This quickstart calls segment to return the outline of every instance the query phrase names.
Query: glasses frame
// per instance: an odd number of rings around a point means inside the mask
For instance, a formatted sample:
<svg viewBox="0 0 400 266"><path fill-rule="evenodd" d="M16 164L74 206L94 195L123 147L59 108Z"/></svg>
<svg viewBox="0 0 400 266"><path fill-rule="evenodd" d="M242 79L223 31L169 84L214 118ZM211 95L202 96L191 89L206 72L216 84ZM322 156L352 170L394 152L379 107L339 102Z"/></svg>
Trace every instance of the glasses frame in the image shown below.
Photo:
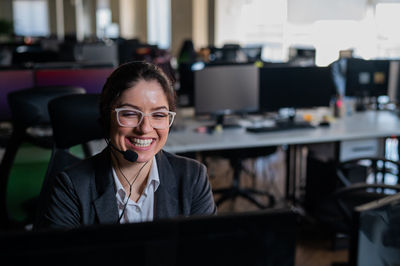
<svg viewBox="0 0 400 266"><path fill-rule="evenodd" d="M145 113L139 110L132 108L124 107L120 107L122 108L115 108L114 110L116 113L117 122L121 127L134 128L139 126L143 121L144 117L149 116L151 117L154 113L162 112L169 113L167 114L171 117L171 121L169 123L168 127L162 128L154 127L151 122L151 120L149 120L151 126L155 129L165 129L171 127L171 126L173 123L176 112L169 111L165 110L161 110L148 113ZM125 110L133 111L137 112L141 114L141 117L136 126L127 126L122 124L119 119L119 112L122 111L127 111Z"/></svg>

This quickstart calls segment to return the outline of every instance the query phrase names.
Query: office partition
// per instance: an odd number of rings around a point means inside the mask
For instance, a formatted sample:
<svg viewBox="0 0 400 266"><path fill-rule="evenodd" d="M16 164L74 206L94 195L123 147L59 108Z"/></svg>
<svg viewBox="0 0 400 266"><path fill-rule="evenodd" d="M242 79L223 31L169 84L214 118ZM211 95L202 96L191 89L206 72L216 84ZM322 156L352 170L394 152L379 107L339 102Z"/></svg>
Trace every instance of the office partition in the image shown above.
<svg viewBox="0 0 400 266"><path fill-rule="evenodd" d="M80 86L84 88L87 93L100 93L105 82L107 78L111 73L115 69L111 67L105 68L85 68L73 69L75 68L67 69L41 69L35 71L35 82L36 86L48 86L61 85Z"/></svg>
<svg viewBox="0 0 400 266"><path fill-rule="evenodd" d="M7 121L11 120L11 116L9 108L7 101L7 96L10 92L26 88L33 87L34 85L34 75L32 70L4 70L0 72L0 121Z"/></svg>

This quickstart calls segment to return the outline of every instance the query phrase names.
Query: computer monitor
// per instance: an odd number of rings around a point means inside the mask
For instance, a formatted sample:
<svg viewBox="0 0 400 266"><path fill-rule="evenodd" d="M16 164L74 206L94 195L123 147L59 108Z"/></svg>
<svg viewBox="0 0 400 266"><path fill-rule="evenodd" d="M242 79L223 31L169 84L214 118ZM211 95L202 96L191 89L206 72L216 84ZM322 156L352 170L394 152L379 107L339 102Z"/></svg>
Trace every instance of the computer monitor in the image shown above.
<svg viewBox="0 0 400 266"><path fill-rule="evenodd" d="M345 93L346 96L355 97L377 97L383 95L388 95L389 68L390 64L390 60L368 60L353 58L348 58L346 62L346 72L345 76L346 80Z"/></svg>
<svg viewBox="0 0 400 266"><path fill-rule="evenodd" d="M219 65L207 65L202 69L194 72L195 110L196 115L206 115L240 114L258 111L258 68L253 64L231 64Z"/></svg>
<svg viewBox="0 0 400 266"><path fill-rule="evenodd" d="M196 65L205 65L199 62L183 62L185 63L180 63L178 67L179 87L177 91L178 103L179 106L184 107L193 107L194 105L194 74Z"/></svg>
<svg viewBox="0 0 400 266"><path fill-rule="evenodd" d="M73 69L75 68L67 69L40 69L35 71L35 80L36 86L48 86L61 85L80 86L84 88L87 93L100 93L108 77L115 68L109 67L105 68L89 68Z"/></svg>
<svg viewBox="0 0 400 266"><path fill-rule="evenodd" d="M249 62L255 62L262 59L261 58L262 54L263 46L259 45L260 46L246 46L241 48L241 51L246 55L248 63Z"/></svg>
<svg viewBox="0 0 400 266"><path fill-rule="evenodd" d="M18 70L15 69L11 70L1 70L0 73L0 121L11 121L11 112L10 112L7 100L7 96L10 92L22 89L30 88L34 86L34 75L32 70Z"/></svg>
<svg viewBox="0 0 400 266"><path fill-rule="evenodd" d="M400 222L400 193L398 193L357 207L355 211L355 222L354 231L351 239L350 262L350 266L359 266L372 265L376 266L391 265L398 265L400 261L400 230L399 226Z"/></svg>
<svg viewBox="0 0 400 266"><path fill-rule="evenodd" d="M111 44L107 44L99 42L100 43L85 43L77 44L75 50L77 53L77 58L76 58L78 62L87 62L103 64L109 64L116 67L119 63L118 52L118 48L117 44L113 43Z"/></svg>
<svg viewBox="0 0 400 266"><path fill-rule="evenodd" d="M329 106L332 96L336 94L330 67L290 67L269 65L260 69L260 87L259 104L260 110L264 112L277 111L283 108L311 108L316 107Z"/></svg>
<svg viewBox="0 0 400 266"><path fill-rule="evenodd" d="M285 265L294 265L295 259L297 216L296 212L288 208L271 209L254 212L221 214L214 216L197 216L176 218L132 224L94 226L65 231L51 231L20 233L0 233L0 258L1 262L10 261L14 266L23 263L45 263L53 260L55 265L83 265L87 262L91 265L110 265L124 264L147 265L262 265L268 266Z"/></svg>

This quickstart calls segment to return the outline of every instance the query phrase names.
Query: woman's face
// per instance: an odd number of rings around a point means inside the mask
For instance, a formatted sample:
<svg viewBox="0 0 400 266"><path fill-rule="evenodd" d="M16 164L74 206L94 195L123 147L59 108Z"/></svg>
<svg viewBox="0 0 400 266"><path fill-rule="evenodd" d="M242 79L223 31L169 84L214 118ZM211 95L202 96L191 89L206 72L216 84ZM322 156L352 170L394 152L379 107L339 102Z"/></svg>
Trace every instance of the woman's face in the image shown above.
<svg viewBox="0 0 400 266"><path fill-rule="evenodd" d="M117 121L116 112L112 110L111 119L111 127L110 134L111 140L117 148L124 151L129 150L135 151L138 155L137 162L145 162L150 160L156 153L160 151L167 141L169 127L162 129L156 129L151 126L148 116L144 117L141 123L136 127L132 128L120 126ZM146 114L156 111L169 111L169 107L167 98L160 84L154 80L150 81L140 80L136 85L124 91L114 108L132 108L140 111Z"/></svg>

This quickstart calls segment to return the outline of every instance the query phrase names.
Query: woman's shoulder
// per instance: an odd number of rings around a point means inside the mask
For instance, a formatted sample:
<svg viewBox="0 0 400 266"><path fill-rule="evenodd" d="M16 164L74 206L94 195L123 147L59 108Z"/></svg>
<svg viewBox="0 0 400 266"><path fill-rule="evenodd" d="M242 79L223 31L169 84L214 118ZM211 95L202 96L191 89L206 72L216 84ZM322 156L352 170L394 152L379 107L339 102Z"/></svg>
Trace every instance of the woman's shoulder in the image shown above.
<svg viewBox="0 0 400 266"><path fill-rule="evenodd" d="M107 151L103 151L99 153L88 158L82 160L64 169L62 172L71 177L78 177L94 175L96 171L100 171L98 170L105 167L109 164L108 161Z"/></svg>

